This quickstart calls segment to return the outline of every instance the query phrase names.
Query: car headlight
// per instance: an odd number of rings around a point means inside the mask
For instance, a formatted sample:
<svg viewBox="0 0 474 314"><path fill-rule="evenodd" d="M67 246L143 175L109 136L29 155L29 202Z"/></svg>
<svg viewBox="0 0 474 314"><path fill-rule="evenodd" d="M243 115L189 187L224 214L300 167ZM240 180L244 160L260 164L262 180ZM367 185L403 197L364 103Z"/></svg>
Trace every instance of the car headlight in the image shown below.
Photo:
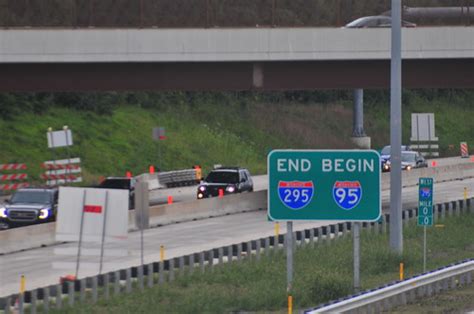
<svg viewBox="0 0 474 314"><path fill-rule="evenodd" d="M7 209L4 207L0 207L0 218L7 218Z"/></svg>
<svg viewBox="0 0 474 314"><path fill-rule="evenodd" d="M227 186L226 189L227 192L231 193L235 192L236 189L235 186Z"/></svg>
<svg viewBox="0 0 474 314"><path fill-rule="evenodd" d="M44 209L41 209L38 217L40 219L47 219L50 215L50 209L48 208Z"/></svg>
<svg viewBox="0 0 474 314"><path fill-rule="evenodd" d="M204 197L203 193L198 193L198 196L197 194L198 199L202 199Z"/></svg>
<svg viewBox="0 0 474 314"><path fill-rule="evenodd" d="M197 189L199 189L199 191L203 192L207 189L206 188L205 186L201 186Z"/></svg>
<svg viewBox="0 0 474 314"><path fill-rule="evenodd" d="M412 169L412 167L408 165L406 168L407 171L408 169L408 171Z"/></svg>

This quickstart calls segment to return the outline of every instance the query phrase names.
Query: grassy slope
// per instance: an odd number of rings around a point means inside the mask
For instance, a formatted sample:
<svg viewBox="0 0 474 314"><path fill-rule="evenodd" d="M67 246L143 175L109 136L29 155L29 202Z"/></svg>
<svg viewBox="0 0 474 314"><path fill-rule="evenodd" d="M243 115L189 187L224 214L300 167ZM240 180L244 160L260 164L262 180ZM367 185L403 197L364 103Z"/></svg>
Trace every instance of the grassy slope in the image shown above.
<svg viewBox="0 0 474 314"><path fill-rule="evenodd" d="M144 172L151 163L165 170L187 168L199 163L208 169L214 164L237 165L248 166L253 173L266 173L266 155L269 150L277 148L302 148L317 149L351 148L350 137L352 129L352 107L350 96L333 97L333 99L292 99L284 98L270 99L252 94L241 94L237 93L211 97L201 94L188 101L180 101L175 105L155 105L150 109L144 109L139 106L122 104L115 107L112 114L98 115L89 111L80 111L52 106L40 115L28 111L7 120L0 120L0 163L26 162L30 168L30 173L37 175L40 171L39 164L54 157L46 144L46 129L50 126L57 131L66 123L74 132L74 145L70 154L82 158L85 177L89 181L97 180L99 176L122 175L129 169L134 173ZM474 110L470 105L472 93L430 93L426 96L419 93L411 92L404 94L403 139L407 143L410 135L410 113L415 112L435 112L436 130L443 155L458 154L459 141L474 143L474 127L470 120ZM389 106L387 95L381 92L366 93L365 116L366 133L371 136L374 149L389 143ZM151 140L151 129L156 126L165 126L168 138L158 143ZM63 148L55 150L55 158L67 157L67 151ZM455 148L449 151L449 144ZM158 150L162 159L158 158Z"/></svg>
<svg viewBox="0 0 474 314"><path fill-rule="evenodd" d="M135 292L128 296L116 297L109 301L102 301L97 305L81 305L64 312L71 313L128 313L132 312L145 313L155 312L164 313L226 313L236 311L276 311L284 313L286 302L286 265L284 252L280 250L279 254L262 257L261 263L253 260L216 267L212 273L203 274L196 272L192 275L178 278L174 282L141 292ZM297 249L295 256L295 270L293 292L295 308L302 309L350 294L352 289L352 239L348 237L336 241L331 245L326 244L318 245L313 249L308 247ZM399 262L404 262L406 278L422 272L422 259L423 231L413 220L404 231L404 254L401 258L391 253L388 247L388 234L376 236L366 231L361 233L361 282L363 289L374 287L398 279ZM439 220L445 228L429 228L427 236L428 242L427 268L432 269L474 256L473 238L468 236L474 226L474 216L469 213L462 216Z"/></svg>

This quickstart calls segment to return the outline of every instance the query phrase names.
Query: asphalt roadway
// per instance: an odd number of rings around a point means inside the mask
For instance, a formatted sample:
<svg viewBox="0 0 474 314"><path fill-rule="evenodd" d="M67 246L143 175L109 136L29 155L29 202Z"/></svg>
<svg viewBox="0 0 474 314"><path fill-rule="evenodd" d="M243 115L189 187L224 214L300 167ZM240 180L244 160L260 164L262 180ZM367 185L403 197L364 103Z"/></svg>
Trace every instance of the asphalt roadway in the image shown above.
<svg viewBox="0 0 474 314"><path fill-rule="evenodd" d="M218 247L269 236L274 234L274 223L267 221L266 211L259 211L231 215L196 221L174 224L146 230L143 235L144 241L144 264L160 260L160 245L165 246L165 259L203 251ZM5 296L19 291L20 275L25 275L27 290L57 283L60 276L75 273L77 248L77 243L67 243L58 245L19 252L0 256L0 296ZM141 261L140 238L140 232L131 232L127 239L120 242L106 244L103 272L139 265ZM434 191L434 199L436 203L462 199L465 186L468 190L468 197L474 197L474 179L461 180L435 184ZM81 265L79 272L79 278L97 274L99 269L98 245L84 244L82 248ZM403 188L403 208L414 208L418 198L418 186ZM294 231L334 223L330 221L320 222L294 222ZM389 191L382 192L383 208L389 208ZM281 234L286 232L284 224L281 224Z"/></svg>

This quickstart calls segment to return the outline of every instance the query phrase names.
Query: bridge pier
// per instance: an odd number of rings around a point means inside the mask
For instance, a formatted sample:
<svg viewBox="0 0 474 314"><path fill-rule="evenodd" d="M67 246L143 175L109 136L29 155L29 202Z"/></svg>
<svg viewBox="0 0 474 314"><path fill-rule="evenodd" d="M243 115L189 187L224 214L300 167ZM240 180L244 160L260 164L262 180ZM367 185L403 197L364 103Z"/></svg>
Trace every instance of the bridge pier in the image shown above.
<svg viewBox="0 0 474 314"><path fill-rule="evenodd" d="M363 123L363 89L354 89L353 95L354 97L353 104L353 122L352 141L360 148L366 149L370 149L371 145L371 138L366 135L364 130Z"/></svg>

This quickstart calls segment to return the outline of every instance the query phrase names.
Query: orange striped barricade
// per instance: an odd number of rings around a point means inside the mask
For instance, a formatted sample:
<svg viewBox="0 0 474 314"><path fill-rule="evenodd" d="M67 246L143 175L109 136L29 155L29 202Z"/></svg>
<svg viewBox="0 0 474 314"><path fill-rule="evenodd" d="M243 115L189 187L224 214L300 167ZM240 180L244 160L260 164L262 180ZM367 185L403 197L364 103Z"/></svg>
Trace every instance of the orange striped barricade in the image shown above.
<svg viewBox="0 0 474 314"><path fill-rule="evenodd" d="M460 145L461 157L464 158L468 158L469 156L468 147L467 142L461 142Z"/></svg>
<svg viewBox="0 0 474 314"><path fill-rule="evenodd" d="M69 158L71 159L54 160L45 162L40 166L47 171L41 174L41 178L46 181L46 185L53 186L67 183L71 183L82 182L82 171L80 163L81 163L80 158Z"/></svg>
<svg viewBox="0 0 474 314"><path fill-rule="evenodd" d="M30 183L24 182L16 182L19 181L23 181L28 179L28 175L25 173L2 173L5 172L12 172L24 170L28 170L26 164L22 163L12 163L8 164L0 164L0 179L0 190L15 190L21 188L28 187Z"/></svg>

